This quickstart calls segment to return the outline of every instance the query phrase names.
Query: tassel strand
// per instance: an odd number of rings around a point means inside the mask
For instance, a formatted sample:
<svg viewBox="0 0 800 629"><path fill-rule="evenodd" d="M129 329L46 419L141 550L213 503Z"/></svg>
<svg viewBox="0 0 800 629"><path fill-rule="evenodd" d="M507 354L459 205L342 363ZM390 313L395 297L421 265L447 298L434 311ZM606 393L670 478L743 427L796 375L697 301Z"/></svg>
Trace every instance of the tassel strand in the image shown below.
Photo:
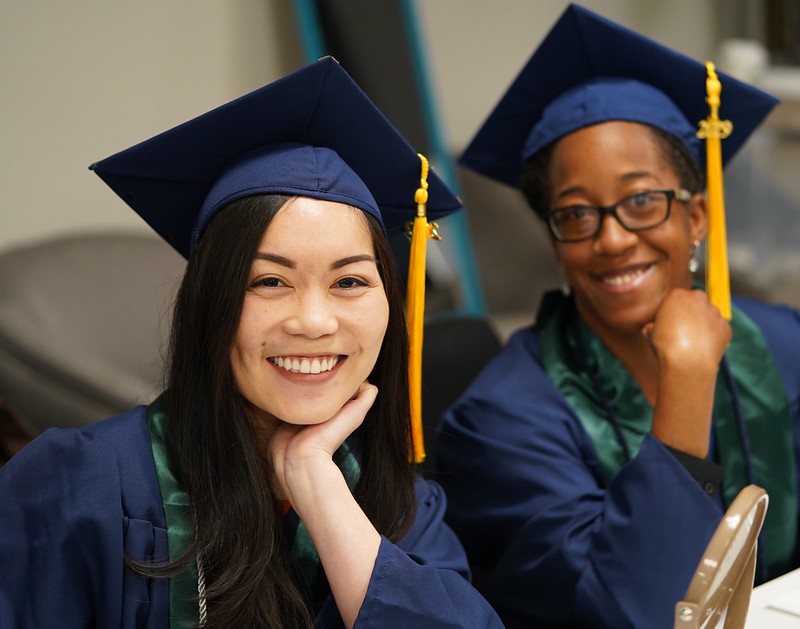
<svg viewBox="0 0 800 629"><path fill-rule="evenodd" d="M440 239L437 231L438 225L427 221L426 208L428 197L428 184L427 179L429 170L428 161L422 154L418 154L421 161L421 172L420 185L415 194L417 209L415 220L406 226L411 234L411 247L408 274L407 291L407 329L409 345L409 363L408 368L412 441L411 445L414 463L422 463L426 456L424 443L421 394L422 352L424 321L425 292L426 250L428 238Z"/></svg>

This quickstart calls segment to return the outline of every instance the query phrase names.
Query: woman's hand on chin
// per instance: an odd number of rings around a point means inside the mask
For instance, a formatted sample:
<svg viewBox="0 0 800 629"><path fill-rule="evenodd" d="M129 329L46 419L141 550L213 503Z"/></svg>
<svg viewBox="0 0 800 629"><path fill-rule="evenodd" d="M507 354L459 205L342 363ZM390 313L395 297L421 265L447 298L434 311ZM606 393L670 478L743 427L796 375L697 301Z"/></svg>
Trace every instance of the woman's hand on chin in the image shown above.
<svg viewBox="0 0 800 629"><path fill-rule="evenodd" d="M698 371L716 374L719 363L731 339L731 326L720 314L717 308L710 303L705 293L699 290L673 289L666 295L659 308L654 321L644 326L643 331L650 341L661 368L684 371L698 375Z"/></svg>
<svg viewBox="0 0 800 629"><path fill-rule="evenodd" d="M270 440L269 451L276 477L285 496L294 504L292 489L301 489L296 483L303 483L309 480L309 475L332 470L338 471L332 459L334 453L350 435L362 424L378 393L378 388L365 380L350 400L330 419L318 424L300 425L281 423Z"/></svg>
<svg viewBox="0 0 800 629"><path fill-rule="evenodd" d="M661 305L654 321L643 330L649 338L658 360L658 387L652 427L652 434L666 445L700 458L707 456L716 380L721 359L731 339L731 325L724 319L702 291L677 289L667 295Z"/></svg>
<svg viewBox="0 0 800 629"><path fill-rule="evenodd" d="M333 461L332 455L349 435L361 424L377 396L378 388L365 381L353 397L330 419L319 424L305 426L285 424L279 426L270 443L270 452L276 476L285 496L305 525L316 547L338 608L347 627L353 626L365 597L382 538L354 498L342 473Z"/></svg>

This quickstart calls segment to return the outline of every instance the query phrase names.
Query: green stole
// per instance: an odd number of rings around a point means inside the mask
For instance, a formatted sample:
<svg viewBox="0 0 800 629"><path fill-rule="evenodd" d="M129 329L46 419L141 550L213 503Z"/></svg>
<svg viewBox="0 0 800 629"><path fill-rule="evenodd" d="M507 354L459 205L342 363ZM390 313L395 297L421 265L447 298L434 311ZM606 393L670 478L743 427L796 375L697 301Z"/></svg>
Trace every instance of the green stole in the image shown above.
<svg viewBox="0 0 800 629"><path fill-rule="evenodd" d="M165 514L170 562L185 554L193 532L193 518L188 495L179 485L170 467L165 437L166 416L159 399L148 407L147 413L148 425L158 482ZM170 600L169 605L171 629L190 629L198 626L197 568L192 562L180 573L170 578ZM302 581L308 593L312 591L320 576L320 562L315 546L305 525L298 519L292 543L292 552L296 559ZM343 444L332 457L344 475L349 488L353 490L360 476L360 467L356 458L347 444Z"/></svg>
<svg viewBox="0 0 800 629"><path fill-rule="evenodd" d="M749 446L754 483L768 490L770 502L761 538L763 543L770 578L790 569L797 537L798 503L795 454L790 403L766 342L757 325L734 305L731 324L733 336L725 357L737 392L733 395L721 369L716 385L713 418L717 457L724 470L721 492L727 505L748 482L748 459L737 422L735 404L739 403ZM631 457L635 456L651 426L653 410L632 376L578 315L572 299L551 292L545 298L537 318L542 365L548 376L572 407L595 446L607 485L627 459L611 419L587 369L592 371L613 412Z"/></svg>

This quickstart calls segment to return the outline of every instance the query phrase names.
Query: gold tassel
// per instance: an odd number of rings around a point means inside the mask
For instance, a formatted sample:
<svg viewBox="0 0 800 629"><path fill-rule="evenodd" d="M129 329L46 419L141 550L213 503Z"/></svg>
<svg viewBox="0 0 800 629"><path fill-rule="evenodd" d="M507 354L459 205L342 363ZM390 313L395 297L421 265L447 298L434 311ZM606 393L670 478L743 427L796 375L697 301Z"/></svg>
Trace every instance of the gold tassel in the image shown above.
<svg viewBox="0 0 800 629"><path fill-rule="evenodd" d="M721 149L721 140L729 136L732 130L731 121L719 119L718 113L720 102L721 84L717 76L714 64L706 61L707 75L706 85L707 95L706 101L710 108L709 118L701 121L697 137L706 140L708 222L709 224L706 257L706 287L710 302L718 308L722 316L727 320L731 320L731 304L724 203Z"/></svg>
<svg viewBox="0 0 800 629"><path fill-rule="evenodd" d="M427 223L426 206L428 195L428 161L422 154L418 154L421 161L421 172L420 185L415 194L417 210L413 223L406 224L411 236L411 244L407 288L407 329L409 344L409 363L408 367L413 456L416 463L425 461L421 393L423 328L424 320L426 262L426 252L427 240L431 238L440 239L437 223Z"/></svg>

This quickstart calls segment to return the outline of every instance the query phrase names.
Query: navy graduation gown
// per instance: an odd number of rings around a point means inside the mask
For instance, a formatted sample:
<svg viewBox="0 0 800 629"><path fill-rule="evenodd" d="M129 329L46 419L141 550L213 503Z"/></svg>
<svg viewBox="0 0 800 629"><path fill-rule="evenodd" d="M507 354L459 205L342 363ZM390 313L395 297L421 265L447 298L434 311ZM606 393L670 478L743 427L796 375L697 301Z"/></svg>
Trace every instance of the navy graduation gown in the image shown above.
<svg viewBox="0 0 800 629"><path fill-rule="evenodd" d="M448 495L447 519L464 544L482 590L508 627L554 626L629 627L672 627L675 603L682 598L701 555L721 518L722 509L662 444L648 434L639 452L606 486L595 447L571 407L541 369L536 327L515 332L502 354L491 363L441 421L437 448L438 478ZM800 320L795 310L737 300L737 304L759 327L766 338L792 406L795 442L800 434Z"/></svg>
<svg viewBox="0 0 800 629"><path fill-rule="evenodd" d="M146 420L146 408L142 406L122 415L82 429L51 429L25 447L0 472L0 627L82 627L169 628L169 581L141 578L123 566L123 557L164 560L168 555L167 534ZM374 627L502 627L492 609L467 581L468 572L464 552L453 532L442 523L446 501L439 485L417 479L418 515L410 532L396 545L383 538L365 599L355 626ZM318 614L316 627L342 627L342 622L331 596Z"/></svg>

